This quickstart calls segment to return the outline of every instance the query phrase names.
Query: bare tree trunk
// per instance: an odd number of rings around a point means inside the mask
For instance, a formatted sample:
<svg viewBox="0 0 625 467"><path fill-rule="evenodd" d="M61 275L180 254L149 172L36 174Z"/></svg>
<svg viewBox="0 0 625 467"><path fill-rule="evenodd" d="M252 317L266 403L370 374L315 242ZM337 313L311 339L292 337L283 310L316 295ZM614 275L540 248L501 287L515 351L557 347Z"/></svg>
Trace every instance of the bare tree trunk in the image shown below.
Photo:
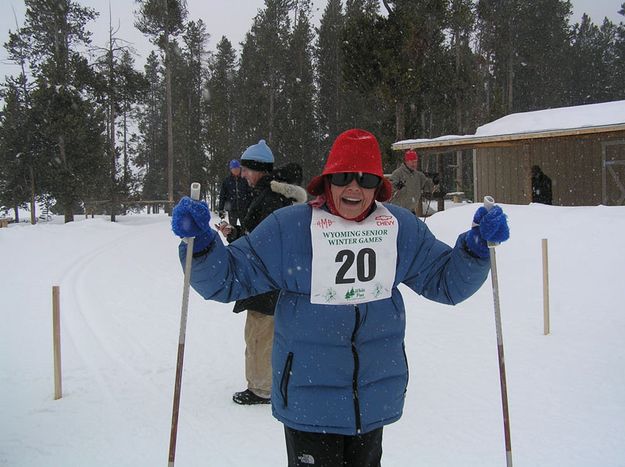
<svg viewBox="0 0 625 467"><path fill-rule="evenodd" d="M111 208L110 219L112 223L116 221L117 198L116 177L116 163L117 159L116 155L115 132L115 117L116 119L115 104L114 75L113 44L112 27L109 25L109 58L109 101L109 144L111 171L110 178Z"/></svg>
<svg viewBox="0 0 625 467"><path fill-rule="evenodd" d="M30 155L30 134L26 134L26 147L29 152L29 158L27 159L31 161L31 164L29 166L29 173L31 185L31 210L31 224L35 225L37 221L36 210L36 201L35 182L35 178L33 166L33 162ZM29 100L29 94L26 82L26 80L22 80L22 91L25 99ZM25 63L24 59L20 58L20 63L22 74L22 76L26 76ZM16 218L16 222L20 221ZM17 25L17 17L16 20L16 27ZM17 217L17 209L16 211L16 215Z"/></svg>
<svg viewBox="0 0 625 467"><path fill-rule="evenodd" d="M396 141L399 141L405 139L405 106L403 101L397 101L395 104L395 114L396 136Z"/></svg>
<svg viewBox="0 0 625 467"><path fill-rule="evenodd" d="M456 98L456 128L460 135L465 134L465 130L463 126L463 103L461 93L457 93ZM462 151L456 151L456 179L455 184L456 186L454 191L462 191ZM460 47L460 36L459 32L456 32L455 37L455 62L456 66L455 73L457 84L460 80L460 68L461 64Z"/></svg>
<svg viewBox="0 0 625 467"><path fill-rule="evenodd" d="M110 11L109 13L109 48L108 52L109 80L109 153L111 168L111 222L115 222L115 214L117 210L117 182L116 178L117 166L117 153L115 149L115 69L113 59L113 27L111 26Z"/></svg>
<svg viewBox="0 0 625 467"><path fill-rule="evenodd" d="M32 165L29 166L29 171L31 186L31 199L30 204L31 210L30 208L31 214L31 225L35 225L37 221L36 210L35 186L35 182L34 171Z"/></svg>
<svg viewBox="0 0 625 467"><path fill-rule="evenodd" d="M273 79L272 81L272 85L269 91L269 110L268 114L269 124L268 144L273 144L274 117L275 107L275 89L273 85Z"/></svg>
<svg viewBox="0 0 625 467"><path fill-rule="evenodd" d="M168 197L169 204L168 204L166 212L171 215L174 199L173 175L174 165L173 131L172 95L170 45L169 40L169 35L167 31L165 31L165 57L166 79L166 96L167 118L167 175Z"/></svg>
<svg viewBox="0 0 625 467"><path fill-rule="evenodd" d="M514 72L514 62L513 58L514 54L514 47L512 38L510 36L509 41L509 55L507 61L507 91L506 89L507 104L506 108L508 114L512 113L514 108L513 101L513 94Z"/></svg>
<svg viewBox="0 0 625 467"><path fill-rule="evenodd" d="M128 145L127 139L128 137L127 112L126 110L123 115L123 176L123 183L124 187L128 187L129 181L129 168Z"/></svg>
<svg viewBox="0 0 625 467"><path fill-rule="evenodd" d="M114 102L111 102L109 112L109 125L110 129L109 142L110 159L111 167L110 189L111 197L111 209L110 218L111 222L116 222L117 199L116 176L116 161L115 136L115 115Z"/></svg>
<svg viewBox="0 0 625 467"><path fill-rule="evenodd" d="M73 206L73 199L69 199L74 196L68 196L67 198L62 200L64 209L64 222L66 223L74 221ZM64 137L61 133L58 137L59 153L64 171L68 172L66 148L64 138Z"/></svg>
<svg viewBox="0 0 625 467"><path fill-rule="evenodd" d="M456 183L455 191L462 192L463 180L463 154L462 150L458 150L460 151L456 151L456 179L455 183Z"/></svg>
<svg viewBox="0 0 625 467"><path fill-rule="evenodd" d="M66 203L64 207L64 222L66 223L73 222L74 220L73 210L72 203Z"/></svg>

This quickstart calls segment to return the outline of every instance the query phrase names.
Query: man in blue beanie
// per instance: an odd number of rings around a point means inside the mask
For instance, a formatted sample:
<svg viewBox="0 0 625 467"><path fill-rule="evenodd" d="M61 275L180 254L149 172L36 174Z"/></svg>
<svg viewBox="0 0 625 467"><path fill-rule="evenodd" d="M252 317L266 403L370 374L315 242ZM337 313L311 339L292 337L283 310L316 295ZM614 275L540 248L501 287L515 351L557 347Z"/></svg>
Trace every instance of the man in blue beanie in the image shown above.
<svg viewBox="0 0 625 467"><path fill-rule="evenodd" d="M241 175L252 189L252 201L241 221L241 225L221 225L220 230L227 238L228 242L232 242L252 232L265 218L278 209L297 202L304 203L307 198L305 190L294 183L302 183L296 176L284 176L284 170L280 170L282 180L277 180L273 173L274 163L273 153L264 140L260 140L257 144L249 146L241 156ZM273 291L237 301L233 310L236 314L247 309L245 329L245 366L247 389L233 394L233 401L238 404L245 405L266 404L270 403L272 375L271 356L273 342L274 324L273 314L279 295L279 291Z"/></svg>
<svg viewBox="0 0 625 467"><path fill-rule="evenodd" d="M238 160L234 159L229 162L230 174L223 180L219 196L218 209L219 215L221 219L225 219L226 210L228 214L228 222L232 225L239 225L248 208L252 198L251 188L245 179L241 177L241 166Z"/></svg>

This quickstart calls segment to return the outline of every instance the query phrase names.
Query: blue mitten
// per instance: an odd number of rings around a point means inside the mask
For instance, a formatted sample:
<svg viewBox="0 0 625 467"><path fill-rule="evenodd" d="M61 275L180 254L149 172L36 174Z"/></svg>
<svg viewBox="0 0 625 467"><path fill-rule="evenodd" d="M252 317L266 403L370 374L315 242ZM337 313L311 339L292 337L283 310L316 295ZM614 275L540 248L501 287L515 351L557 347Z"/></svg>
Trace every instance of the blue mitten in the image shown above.
<svg viewBox="0 0 625 467"><path fill-rule="evenodd" d="M473 219L473 227L467 234L465 238L467 248L474 254L481 258L488 258L490 255L488 247L488 242L497 243L501 243L509 238L509 227L507 222L507 218L500 206L495 206L488 212L485 207L480 207L476 212Z"/></svg>
<svg viewBox="0 0 625 467"><path fill-rule="evenodd" d="M215 231L210 228L210 212L208 206L205 202L196 201L184 196L174 208L172 214L172 229L175 234L182 238L195 237L193 252L196 253L206 249L212 242L217 235Z"/></svg>

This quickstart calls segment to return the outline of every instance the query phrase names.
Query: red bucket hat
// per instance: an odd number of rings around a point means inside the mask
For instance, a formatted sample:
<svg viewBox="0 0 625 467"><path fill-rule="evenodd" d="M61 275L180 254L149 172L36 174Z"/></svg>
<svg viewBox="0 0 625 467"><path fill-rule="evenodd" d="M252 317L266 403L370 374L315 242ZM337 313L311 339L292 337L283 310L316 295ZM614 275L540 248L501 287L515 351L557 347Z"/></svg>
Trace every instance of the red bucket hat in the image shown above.
<svg viewBox="0 0 625 467"><path fill-rule="evenodd" d="M336 173L357 172L369 173L381 177L382 183L377 189L376 200L383 202L389 200L392 195L392 184L384 177L381 154L378 143L374 135L364 130L358 129L351 129L342 133L336 138L330 151L323 171L321 175L313 178L307 187L307 191L312 195L317 196L324 193L324 176Z"/></svg>

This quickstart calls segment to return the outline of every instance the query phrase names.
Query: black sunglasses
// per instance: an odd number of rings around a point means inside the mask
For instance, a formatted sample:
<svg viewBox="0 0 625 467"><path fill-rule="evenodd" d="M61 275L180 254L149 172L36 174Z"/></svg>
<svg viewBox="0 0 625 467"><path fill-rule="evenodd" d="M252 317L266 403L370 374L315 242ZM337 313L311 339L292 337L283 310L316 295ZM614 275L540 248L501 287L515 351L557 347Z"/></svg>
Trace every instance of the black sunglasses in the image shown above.
<svg viewBox="0 0 625 467"><path fill-rule="evenodd" d="M370 173L354 172L347 172L343 173L335 173L330 175L330 183L336 186L345 186L352 182L355 178L357 182L362 188L369 189L373 189L378 187L381 182L381 177Z"/></svg>

